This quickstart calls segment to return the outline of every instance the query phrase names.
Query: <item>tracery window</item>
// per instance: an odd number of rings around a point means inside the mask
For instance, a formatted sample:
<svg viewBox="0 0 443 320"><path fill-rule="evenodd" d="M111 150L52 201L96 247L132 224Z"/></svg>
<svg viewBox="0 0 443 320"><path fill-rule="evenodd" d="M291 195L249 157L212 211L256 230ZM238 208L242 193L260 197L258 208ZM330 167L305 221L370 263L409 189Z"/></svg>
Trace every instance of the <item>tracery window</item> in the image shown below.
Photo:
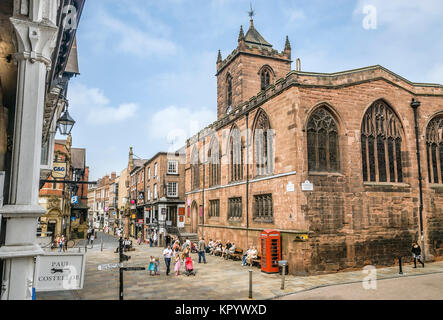
<svg viewBox="0 0 443 320"><path fill-rule="evenodd" d="M338 130L337 124L330 112L326 108L322 107L314 112L309 119L307 129L308 170L311 172L337 172L339 169L339 153Z"/></svg>
<svg viewBox="0 0 443 320"><path fill-rule="evenodd" d="M443 184L443 115L440 115L433 119L432 119L428 125L426 132L426 143L428 171L429 182L437 184Z"/></svg>
<svg viewBox="0 0 443 320"><path fill-rule="evenodd" d="M227 112L228 114L231 110L232 104L232 76L229 74L228 74L226 82L227 92Z"/></svg>
<svg viewBox="0 0 443 320"><path fill-rule="evenodd" d="M229 139L229 143L230 175L231 181L237 181L243 179L243 151L240 131L235 125L231 131Z"/></svg>
<svg viewBox="0 0 443 320"><path fill-rule="evenodd" d="M258 176L270 174L273 172L273 141L274 139L273 132L271 129L269 119L264 111L260 110L255 122L254 137L255 152L256 172Z"/></svg>
<svg viewBox="0 0 443 320"><path fill-rule="evenodd" d="M191 154L191 177L192 189L198 189L200 186L200 172L199 163L198 150L195 146Z"/></svg>
<svg viewBox="0 0 443 320"><path fill-rule="evenodd" d="M399 119L390 106L388 106L384 101L380 100L372 104L366 112L363 118L361 134L362 158L363 180L374 182L403 182L402 161L401 155L402 131L402 126Z"/></svg>
<svg viewBox="0 0 443 320"><path fill-rule="evenodd" d="M214 136L211 141L208 153L209 165L209 184L210 186L219 185L220 183L220 161L219 142L216 136Z"/></svg>

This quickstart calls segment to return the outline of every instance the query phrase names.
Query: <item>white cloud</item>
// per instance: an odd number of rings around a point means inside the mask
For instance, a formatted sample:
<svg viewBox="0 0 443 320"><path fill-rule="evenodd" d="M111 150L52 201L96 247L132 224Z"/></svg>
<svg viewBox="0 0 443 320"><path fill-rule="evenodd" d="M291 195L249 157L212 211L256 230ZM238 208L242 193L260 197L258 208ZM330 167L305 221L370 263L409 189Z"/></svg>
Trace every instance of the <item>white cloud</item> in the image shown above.
<svg viewBox="0 0 443 320"><path fill-rule="evenodd" d="M89 88L84 85L75 82L70 89L69 94L70 105L76 109L87 115L87 122L93 124L107 124L119 122L132 118L137 113L138 105L134 103L123 103L116 107L110 106L110 100L104 95L103 91L97 88Z"/></svg>
<svg viewBox="0 0 443 320"><path fill-rule="evenodd" d="M88 115L88 122L96 124L107 124L124 121L131 118L135 115L139 105L132 103L127 104L122 104L115 108L113 107L99 106L91 110Z"/></svg>
<svg viewBox="0 0 443 320"><path fill-rule="evenodd" d="M148 127L149 137L154 140L161 140L170 146L172 151L177 150L184 145L187 139L216 120L216 113L214 108L208 108L192 109L184 107L170 106L155 113L152 117Z"/></svg>
<svg viewBox="0 0 443 320"><path fill-rule="evenodd" d="M174 43L160 37L156 37L152 34L147 32L141 31L140 28L130 26L127 22L123 22L110 16L103 14L98 21L106 28L108 32L112 33L111 41L119 52L128 53L141 56L146 56L154 54L167 55L171 55L175 54L177 49Z"/></svg>

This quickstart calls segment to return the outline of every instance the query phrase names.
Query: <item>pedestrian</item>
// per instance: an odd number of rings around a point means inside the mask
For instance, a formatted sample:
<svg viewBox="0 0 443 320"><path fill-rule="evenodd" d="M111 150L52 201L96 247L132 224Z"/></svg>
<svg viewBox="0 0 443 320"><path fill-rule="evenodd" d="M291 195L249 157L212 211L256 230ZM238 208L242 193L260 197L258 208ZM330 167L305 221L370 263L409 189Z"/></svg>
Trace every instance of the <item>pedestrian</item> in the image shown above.
<svg viewBox="0 0 443 320"><path fill-rule="evenodd" d="M91 250L93 248L93 244L95 237L94 231L93 233L92 231L90 238L91 246Z"/></svg>
<svg viewBox="0 0 443 320"><path fill-rule="evenodd" d="M151 232L149 238L150 247L153 247L153 232Z"/></svg>
<svg viewBox="0 0 443 320"><path fill-rule="evenodd" d="M424 268L424 262L422 261L421 250L421 249L417 242L415 242L411 250L413 256L414 262L414 267L412 268L416 268L416 262L417 260L421 263L423 268Z"/></svg>
<svg viewBox="0 0 443 320"><path fill-rule="evenodd" d="M199 242L198 243L198 255L199 259L198 263L202 263L201 262L202 257L205 265L206 264L205 253L206 248L206 244L203 237L201 237Z"/></svg>
<svg viewBox="0 0 443 320"><path fill-rule="evenodd" d="M91 232L92 232L90 227L89 229L88 227L87 236L87 242L88 246L90 242Z"/></svg>
<svg viewBox="0 0 443 320"><path fill-rule="evenodd" d="M153 238L154 242L154 246L157 246L157 233L155 230L154 233Z"/></svg>
<svg viewBox="0 0 443 320"><path fill-rule="evenodd" d="M140 230L138 233L138 237L137 241L138 245L141 245L142 239L142 233Z"/></svg>
<svg viewBox="0 0 443 320"><path fill-rule="evenodd" d="M59 247L59 252L61 252L63 247L63 238L60 236L59 235L57 239L58 249Z"/></svg>
<svg viewBox="0 0 443 320"><path fill-rule="evenodd" d="M151 276L153 276L155 272L155 259L152 255L150 258L150 263L148 269L150 273Z"/></svg>
<svg viewBox="0 0 443 320"><path fill-rule="evenodd" d="M166 268L166 275L168 276L170 272L170 264L172 255L172 251L169 245L168 246L168 247L164 249L163 254L165 262Z"/></svg>
<svg viewBox="0 0 443 320"><path fill-rule="evenodd" d="M180 257L179 253L176 253L175 258L175 268L176 276L179 276L180 272L181 265L180 258Z"/></svg>
<svg viewBox="0 0 443 320"><path fill-rule="evenodd" d="M160 275L159 266L160 265L160 261L158 257L156 257L155 260L155 275Z"/></svg>
<svg viewBox="0 0 443 320"><path fill-rule="evenodd" d="M62 238L62 242L63 252L66 252L67 250L67 240L64 236L63 234Z"/></svg>

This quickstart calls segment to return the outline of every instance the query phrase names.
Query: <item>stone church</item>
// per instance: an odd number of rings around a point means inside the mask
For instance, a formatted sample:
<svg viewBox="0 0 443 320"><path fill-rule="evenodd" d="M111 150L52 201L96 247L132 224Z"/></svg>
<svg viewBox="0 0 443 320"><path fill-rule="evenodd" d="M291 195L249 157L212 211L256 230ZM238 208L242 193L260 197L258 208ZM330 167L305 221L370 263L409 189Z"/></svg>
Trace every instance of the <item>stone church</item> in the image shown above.
<svg viewBox="0 0 443 320"><path fill-rule="evenodd" d="M291 70L291 47L288 37L283 51L279 52L258 32L251 17L249 29L246 33L240 28L237 47L224 60L219 52L217 62L217 120L188 140L186 147L186 229L210 239L234 242L238 248L246 249L251 244L260 249L260 232L266 229L275 229L281 232L282 259L288 260L290 274L306 275L362 267L369 264L377 266L394 264L399 256L410 257L411 244L417 240L425 252L426 260L432 260L443 254L443 86L438 84L413 83L379 65L329 74L301 71L299 59L295 70Z"/></svg>

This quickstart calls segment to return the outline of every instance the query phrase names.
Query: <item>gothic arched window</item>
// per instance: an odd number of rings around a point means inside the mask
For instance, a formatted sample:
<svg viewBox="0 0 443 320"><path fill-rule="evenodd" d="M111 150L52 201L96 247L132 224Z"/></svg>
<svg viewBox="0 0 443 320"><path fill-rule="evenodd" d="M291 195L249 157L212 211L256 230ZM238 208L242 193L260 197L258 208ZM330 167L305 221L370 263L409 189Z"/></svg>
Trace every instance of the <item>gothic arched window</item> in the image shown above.
<svg viewBox="0 0 443 320"><path fill-rule="evenodd" d="M273 172L273 142L274 136L270 126L270 122L268 117L264 111L260 110L257 115L254 130L254 140L255 152L256 172L258 176L270 174Z"/></svg>
<svg viewBox="0 0 443 320"><path fill-rule="evenodd" d="M199 163L198 148L194 147L192 152L191 155L191 177L192 189L198 189L200 186L200 172Z"/></svg>
<svg viewBox="0 0 443 320"><path fill-rule="evenodd" d="M214 136L211 141L208 153L209 165L209 185L212 186L220 184L220 161L219 142L216 136Z"/></svg>
<svg viewBox="0 0 443 320"><path fill-rule="evenodd" d="M361 134L362 158L363 180L374 182L403 182L402 161L401 154L402 132L402 126L399 119L390 106L387 105L382 99L373 103L366 112L363 118Z"/></svg>
<svg viewBox="0 0 443 320"><path fill-rule="evenodd" d="M308 122L307 131L308 169L311 172L337 172L339 169L339 155L338 128L336 122L330 112L326 108L322 107L314 112L310 117Z"/></svg>
<svg viewBox="0 0 443 320"><path fill-rule="evenodd" d="M428 168L428 172L429 182L437 184L443 184L443 115L439 115L430 121L427 128L426 133L427 160Z"/></svg>
<svg viewBox="0 0 443 320"><path fill-rule="evenodd" d="M266 68L262 70L261 75L261 90L264 90L269 86L270 82L270 71Z"/></svg>
<svg viewBox="0 0 443 320"><path fill-rule="evenodd" d="M231 181L237 181L243 179L243 151L240 131L235 125L231 130L228 142L229 142L229 148L228 153L229 151L230 175Z"/></svg>
<svg viewBox="0 0 443 320"><path fill-rule="evenodd" d="M226 103L227 101L227 113L229 113L231 111L232 107L232 76L229 74L228 74L226 82L227 94Z"/></svg>

